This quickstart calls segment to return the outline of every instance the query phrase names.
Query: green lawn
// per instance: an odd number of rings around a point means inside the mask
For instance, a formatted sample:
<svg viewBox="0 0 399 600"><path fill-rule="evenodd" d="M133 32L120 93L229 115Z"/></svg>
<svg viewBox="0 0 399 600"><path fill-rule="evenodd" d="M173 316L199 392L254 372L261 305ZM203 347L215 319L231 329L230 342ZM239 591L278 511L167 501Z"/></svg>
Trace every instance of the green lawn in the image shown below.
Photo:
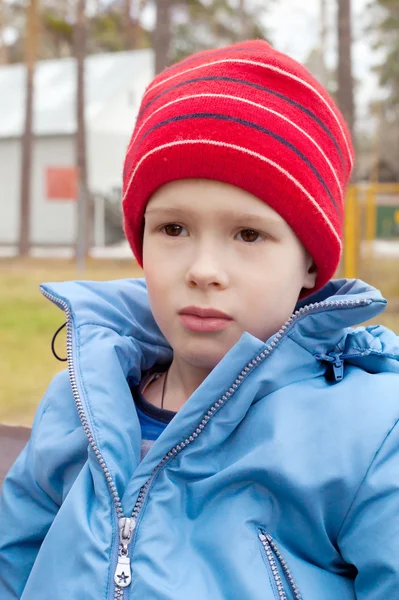
<svg viewBox="0 0 399 600"><path fill-rule="evenodd" d="M25 261L0 259L0 422L12 424L21 424L30 425L37 405L53 375L65 367L64 363L56 361L52 354L50 346L52 337L55 331L64 321L63 313L42 296L38 289L40 283L48 281L59 281L78 278L71 261L61 260L32 260ZM399 332L399 259L386 261L377 261L359 275L381 289L388 299L392 298L392 308L375 320ZM112 261L90 261L84 279L102 280L141 276L142 272L134 263ZM65 355L65 337L62 333L58 338L57 349L60 355Z"/></svg>
<svg viewBox="0 0 399 600"><path fill-rule="evenodd" d="M142 272L134 263L102 261L90 262L84 277L77 275L70 261L48 261L33 260L21 262L2 260L0 266L0 422L5 423L30 425L37 405L53 375L65 368L65 363L58 362L53 356L51 350L51 342L54 332L65 321L63 312L41 295L38 284L49 281L59 281L78 278L101 280L140 276ZM61 356L65 356L65 333L61 333L57 341L57 351Z"/></svg>

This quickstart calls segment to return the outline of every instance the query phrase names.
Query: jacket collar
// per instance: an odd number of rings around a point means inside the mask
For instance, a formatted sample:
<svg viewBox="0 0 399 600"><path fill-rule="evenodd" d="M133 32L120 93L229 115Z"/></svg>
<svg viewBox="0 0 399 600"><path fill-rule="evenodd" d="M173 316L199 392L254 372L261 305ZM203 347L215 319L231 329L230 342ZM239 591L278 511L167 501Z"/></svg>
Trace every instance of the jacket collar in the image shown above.
<svg viewBox="0 0 399 600"><path fill-rule="evenodd" d="M131 338L135 342L136 356L144 371L157 362L163 364L171 361L172 350L154 320L149 304L145 279L126 279L105 282L81 281L43 284L40 289L58 305L62 303L69 307L75 327L79 328L88 324L112 330L121 336ZM360 280L348 280L343 279L332 281L315 294L298 303L295 311L301 311L289 333L296 343L313 354L324 353L333 350L347 333L348 328L373 318L384 310L387 303L378 290Z"/></svg>
<svg viewBox="0 0 399 600"><path fill-rule="evenodd" d="M295 382L324 375L325 366L313 354L331 352L338 344L352 344L355 338L350 326L373 317L384 309L386 302L378 291L360 281L333 281L317 294L298 304L296 315L279 335L278 344L273 336L266 343L248 333L244 334L189 399L140 464L140 426L127 381L128 376L138 383L142 372L157 364L166 364L172 360L172 350L159 329L151 313L144 279L127 279L107 282L67 282L42 285L44 295L68 312L71 332L69 342L75 364L69 368L91 434L107 464L126 510L130 507L134 496L164 455L192 433L217 400L229 393L233 401L228 401L217 421L217 437L205 436L206 444L222 442L222 438L237 427L252 404L274 391ZM251 372L235 392L233 385L244 368ZM363 344L372 336L362 328ZM252 363L259 365L252 369ZM399 361L394 368L399 369Z"/></svg>

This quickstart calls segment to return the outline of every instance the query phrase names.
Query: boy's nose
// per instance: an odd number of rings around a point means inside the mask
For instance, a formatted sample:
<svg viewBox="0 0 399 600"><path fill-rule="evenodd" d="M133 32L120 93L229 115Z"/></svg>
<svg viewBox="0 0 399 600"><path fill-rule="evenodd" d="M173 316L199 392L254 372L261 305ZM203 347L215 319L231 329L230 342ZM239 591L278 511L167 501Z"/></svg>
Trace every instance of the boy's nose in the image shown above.
<svg viewBox="0 0 399 600"><path fill-rule="evenodd" d="M210 287L220 288L222 289L228 286L228 276L226 270L223 266L223 259L221 251L213 249L197 253L194 259L189 266L186 276L186 282L191 287L197 287L203 289Z"/></svg>

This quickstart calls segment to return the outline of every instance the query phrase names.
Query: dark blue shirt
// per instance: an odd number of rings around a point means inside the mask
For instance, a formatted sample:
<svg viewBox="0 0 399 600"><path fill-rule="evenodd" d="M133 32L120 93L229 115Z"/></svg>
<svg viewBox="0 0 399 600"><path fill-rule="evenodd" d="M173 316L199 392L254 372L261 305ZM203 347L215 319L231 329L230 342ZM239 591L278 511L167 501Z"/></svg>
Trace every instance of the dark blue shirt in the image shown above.
<svg viewBox="0 0 399 600"><path fill-rule="evenodd" d="M141 459L145 456L153 444L176 414L175 412L157 407L146 400L140 390L139 386L131 388L141 428L142 438Z"/></svg>

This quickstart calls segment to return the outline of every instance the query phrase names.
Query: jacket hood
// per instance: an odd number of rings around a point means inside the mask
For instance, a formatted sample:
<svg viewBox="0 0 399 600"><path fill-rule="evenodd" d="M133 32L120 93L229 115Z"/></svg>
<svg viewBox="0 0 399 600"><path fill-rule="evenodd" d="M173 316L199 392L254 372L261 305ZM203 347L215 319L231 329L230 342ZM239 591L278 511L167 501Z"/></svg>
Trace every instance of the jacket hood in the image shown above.
<svg viewBox="0 0 399 600"><path fill-rule="evenodd" d="M291 334L298 344L308 349L318 358L325 358L326 354L341 354L344 360L362 367L371 372L386 371L399 372L399 338L395 333L380 325L356 326L377 316L385 310L387 302L376 288L360 280L341 280L332 281L316 294L308 298L306 302L299 305L300 310L304 303L309 307L319 302L323 303L325 308L319 313L314 313L310 311L306 318L300 319Z"/></svg>
<svg viewBox="0 0 399 600"><path fill-rule="evenodd" d="M241 423L251 406L275 391L295 383L317 385L325 378L326 362L331 361L331 353L343 355L346 361L363 361L359 366L374 372L399 372L399 347L397 335L382 327L352 329L352 325L373 318L385 308L386 302L378 291L361 281L332 281L322 290L297 306L297 311L275 336L265 342L245 332L182 407L151 449L144 461L140 462L141 435L139 422L127 380L138 383L143 372L156 364L166 364L172 360L172 350L159 329L151 313L145 281L141 278L106 282L83 281L46 284L42 286L43 293L68 314L68 332L69 368L72 387L81 404L79 409L112 474L125 508L130 506L135 493L146 481L148 474L171 449L191 434L196 423L200 424L216 401L234 396L234 402L228 402L218 422L218 444ZM245 380L236 394L238 376Z"/></svg>
<svg viewBox="0 0 399 600"><path fill-rule="evenodd" d="M399 351L398 336L381 326L352 328L353 326L371 319L385 310L387 302L376 288L360 280L339 279L330 281L323 289L299 302L296 307L297 319L289 334L296 343L313 354L321 355L335 350L347 354L361 350L382 353L397 360ZM134 340L136 348L140 355L140 363L144 370L156 363L163 364L171 361L173 351L157 325L150 308L145 279L124 279L105 282L87 281L74 281L58 283L48 283L41 286L43 293L57 304L64 303L69 307L75 326L78 327L89 324L111 329L120 335Z"/></svg>

